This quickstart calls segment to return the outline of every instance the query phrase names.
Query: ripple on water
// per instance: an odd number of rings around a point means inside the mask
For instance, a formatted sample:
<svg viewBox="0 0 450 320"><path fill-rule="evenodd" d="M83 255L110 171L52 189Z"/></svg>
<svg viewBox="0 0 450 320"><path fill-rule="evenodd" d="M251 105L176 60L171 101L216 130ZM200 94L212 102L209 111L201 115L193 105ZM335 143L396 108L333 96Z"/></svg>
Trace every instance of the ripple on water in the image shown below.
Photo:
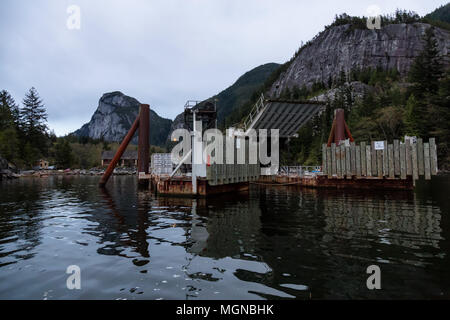
<svg viewBox="0 0 450 320"><path fill-rule="evenodd" d="M159 198L137 190L134 177L113 177L105 193L97 188L98 177L50 177L45 180L21 180L0 188L0 298L5 298L4 292L15 298L54 299L98 298L111 299L281 299L306 298L355 298L402 297L427 298L449 293L450 284L445 273L449 266L444 244L450 235L439 199L424 199L415 194L397 194L355 193L330 190L306 190L295 188L252 188L250 195L221 196L217 199L189 199ZM357 279L365 278L368 264L381 264L389 287L377 296L362 289ZM66 267L73 264L81 266L83 291L69 291L66 287Z"/></svg>

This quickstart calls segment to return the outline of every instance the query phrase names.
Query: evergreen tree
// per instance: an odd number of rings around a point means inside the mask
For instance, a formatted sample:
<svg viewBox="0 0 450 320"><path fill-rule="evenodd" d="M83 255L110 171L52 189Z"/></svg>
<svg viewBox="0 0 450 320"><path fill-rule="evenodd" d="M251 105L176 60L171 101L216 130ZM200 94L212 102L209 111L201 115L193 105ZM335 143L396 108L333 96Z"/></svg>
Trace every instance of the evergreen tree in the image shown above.
<svg viewBox="0 0 450 320"><path fill-rule="evenodd" d="M47 115L45 107L36 90L33 86L23 100L23 108L20 109L20 124L25 140L40 151L45 154L46 150L47 138L46 134L47 128Z"/></svg>
<svg viewBox="0 0 450 320"><path fill-rule="evenodd" d="M62 139L56 144L55 153L55 157L56 163L59 168L70 168L73 162L72 149L68 141L64 139Z"/></svg>
<svg viewBox="0 0 450 320"><path fill-rule="evenodd" d="M424 38L425 46L422 52L415 60L410 70L409 79L412 84L412 91L416 98L420 99L424 98L428 95L437 93L439 86L439 80L442 76L443 67L438 53L437 41L434 37L434 32L431 27L426 30Z"/></svg>
<svg viewBox="0 0 450 320"><path fill-rule="evenodd" d="M410 70L409 79L412 84L410 91L412 94L408 100L406 108L406 122L407 133L419 136L424 139L428 139L435 128L436 122L436 113L438 108L436 105L438 98L438 93L440 86L440 80L443 75L442 71L443 67L441 60L438 54L437 40L434 37L433 29L431 27L426 30L424 38L425 45L423 51L415 60Z"/></svg>
<svg viewBox="0 0 450 320"><path fill-rule="evenodd" d="M19 141L16 129L13 127L9 127L3 130L0 130L0 155L8 160L16 163L19 158Z"/></svg>
<svg viewBox="0 0 450 320"><path fill-rule="evenodd" d="M18 107L14 100L7 90L2 90L0 93L0 131L10 127L18 125L19 113Z"/></svg>
<svg viewBox="0 0 450 320"><path fill-rule="evenodd" d="M31 143L30 142L26 142L22 150L22 159L25 165L29 167L33 167L33 166L38 159L40 155L37 149L33 147Z"/></svg>
<svg viewBox="0 0 450 320"><path fill-rule="evenodd" d="M10 94L5 90L0 91L0 153L2 156L10 161L16 162L19 157L19 143L17 131L18 117L18 107Z"/></svg>
<svg viewBox="0 0 450 320"><path fill-rule="evenodd" d="M434 124L431 130L430 135L437 138L438 148L438 157L439 163L444 164L442 167L446 167L446 169L450 169L450 70L447 70L445 75L441 81L433 112L434 116Z"/></svg>

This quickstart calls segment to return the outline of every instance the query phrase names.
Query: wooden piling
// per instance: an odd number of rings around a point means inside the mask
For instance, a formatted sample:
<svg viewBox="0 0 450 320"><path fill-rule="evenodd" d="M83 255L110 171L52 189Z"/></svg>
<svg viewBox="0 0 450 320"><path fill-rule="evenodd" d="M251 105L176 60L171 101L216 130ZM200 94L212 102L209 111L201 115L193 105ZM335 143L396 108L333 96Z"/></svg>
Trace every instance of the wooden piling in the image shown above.
<svg viewBox="0 0 450 320"><path fill-rule="evenodd" d="M418 180L419 176L418 165L417 160L418 162L418 159L417 144L413 144L411 147L412 155L412 169L413 181Z"/></svg>
<svg viewBox="0 0 450 320"><path fill-rule="evenodd" d="M361 142L360 146L361 168L361 175L363 176L367 176L367 172L366 157L366 144L365 142Z"/></svg>
<svg viewBox="0 0 450 320"><path fill-rule="evenodd" d="M418 139L417 143L411 144L409 140L402 143L398 140L394 140L393 144L389 144L385 140L383 150L375 150L374 142L367 144L363 142L359 145L352 143L348 147L343 144L337 147L334 143L329 147L322 145L323 163L323 171L328 178L334 177L351 179L355 176L359 178L364 177L376 177L379 179L386 177L393 179L408 180L408 176L412 176L412 181L418 180L419 176L424 175L427 180L431 179L431 175L437 174L437 153L435 139L431 138L428 143L423 143L423 139ZM224 176L231 178L230 182L241 181L241 167L231 166ZM421 172L421 167L423 167L423 174Z"/></svg>
<svg viewBox="0 0 450 320"><path fill-rule="evenodd" d="M435 138L431 138L429 139L430 149L430 159L431 173L432 175L436 175L438 170L437 161L437 149L436 145Z"/></svg>
<svg viewBox="0 0 450 320"><path fill-rule="evenodd" d="M337 144L333 143L331 145L331 152L332 166L331 171L332 169L332 175L337 175L336 162L336 145Z"/></svg>
<svg viewBox="0 0 450 320"><path fill-rule="evenodd" d="M361 169L361 149L359 145L358 145L356 146L355 147L355 155L356 171L356 175L357 177L361 177L362 172Z"/></svg>
<svg viewBox="0 0 450 320"><path fill-rule="evenodd" d="M322 146L322 173L326 175L328 173L327 168L327 146L328 145L324 144Z"/></svg>
<svg viewBox="0 0 450 320"><path fill-rule="evenodd" d="M375 149L375 143L376 142L372 141L371 146L371 164L372 176L377 176L378 167L377 166L377 153Z"/></svg>
<svg viewBox="0 0 450 320"><path fill-rule="evenodd" d="M394 173L396 176L400 175L400 153L399 140L395 140L393 141L394 149Z"/></svg>
<svg viewBox="0 0 450 320"><path fill-rule="evenodd" d="M335 151L336 149L336 167L337 177L340 178L342 177L341 164L341 150L339 146L336 146Z"/></svg>
<svg viewBox="0 0 450 320"><path fill-rule="evenodd" d="M422 138L418 138L417 141L417 158L419 175L423 176L424 174L424 155L423 140Z"/></svg>
<svg viewBox="0 0 450 320"><path fill-rule="evenodd" d="M381 178L383 177L383 157L382 159L383 150L378 150L376 151L377 155L377 169L378 177Z"/></svg>
<svg viewBox="0 0 450 320"><path fill-rule="evenodd" d="M401 179L406 179L406 151L405 144L400 144L400 167Z"/></svg>
<svg viewBox="0 0 450 320"><path fill-rule="evenodd" d="M350 147L351 161L351 176L356 176L356 147L354 142L352 142Z"/></svg>
<svg viewBox="0 0 450 320"><path fill-rule="evenodd" d="M361 175L365 177L366 175L367 177L367 172L366 155L366 144L365 142L361 142Z"/></svg>
<svg viewBox="0 0 450 320"><path fill-rule="evenodd" d="M389 178L395 178L394 158L394 149L393 144L389 144L388 147L388 159L389 169L388 167L389 173Z"/></svg>
<svg viewBox="0 0 450 320"><path fill-rule="evenodd" d="M346 178L350 179L352 175L351 172L351 154L350 147L348 146L345 147L346 161Z"/></svg>
<svg viewBox="0 0 450 320"><path fill-rule="evenodd" d="M388 164L388 145L386 139L384 142L384 147L382 151L383 165L383 176L387 176L389 175Z"/></svg>
<svg viewBox="0 0 450 320"><path fill-rule="evenodd" d="M425 143L423 144L424 150L424 165L425 179L427 180L431 180L431 174L430 155L430 150L429 143Z"/></svg>
<svg viewBox="0 0 450 320"><path fill-rule="evenodd" d="M366 158L367 172L367 176L371 176L372 175L371 164L371 147L372 146L368 145L366 147Z"/></svg>
<svg viewBox="0 0 450 320"><path fill-rule="evenodd" d="M331 152L331 148L327 148L326 158L327 162L327 174L330 179L332 176L332 161Z"/></svg>
<svg viewBox="0 0 450 320"><path fill-rule="evenodd" d="M410 141L408 140L405 141L405 145L406 165L406 174L408 175L412 175L412 165L411 152L411 148Z"/></svg>

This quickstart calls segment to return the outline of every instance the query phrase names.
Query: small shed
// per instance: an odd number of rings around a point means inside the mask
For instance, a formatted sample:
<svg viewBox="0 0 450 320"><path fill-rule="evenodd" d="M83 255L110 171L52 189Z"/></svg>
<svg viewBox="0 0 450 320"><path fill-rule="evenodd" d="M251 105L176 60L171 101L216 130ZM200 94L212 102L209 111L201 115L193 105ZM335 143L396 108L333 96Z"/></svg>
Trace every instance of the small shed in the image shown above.
<svg viewBox="0 0 450 320"><path fill-rule="evenodd" d="M49 165L49 162L48 161L43 159L40 159L36 161L34 168L38 169L39 171L39 169L44 170L48 169Z"/></svg>
<svg viewBox="0 0 450 320"><path fill-rule="evenodd" d="M138 156L138 152L134 150L125 150L125 151L122 156L119 163L122 167L126 166L127 167L135 167L137 166ZM102 166L106 166L110 164L113 158L116 153L116 151L103 151L102 153L101 160L101 164Z"/></svg>

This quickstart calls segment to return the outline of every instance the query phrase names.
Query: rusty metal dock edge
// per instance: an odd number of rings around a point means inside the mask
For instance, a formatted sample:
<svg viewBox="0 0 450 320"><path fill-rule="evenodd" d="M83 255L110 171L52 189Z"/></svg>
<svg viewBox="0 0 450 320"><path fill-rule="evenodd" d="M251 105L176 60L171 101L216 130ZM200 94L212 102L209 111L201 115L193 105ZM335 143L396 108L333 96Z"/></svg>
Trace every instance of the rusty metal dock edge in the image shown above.
<svg viewBox="0 0 450 320"><path fill-rule="evenodd" d="M240 182L222 185L213 186L209 185L207 179L198 179L198 194L192 195L192 182L190 177L169 177L157 175L152 175L150 181L150 190L160 195L169 196L196 197L206 197L224 193L248 191L250 184L263 184L284 185L315 188L353 189L368 190L413 190L414 188L412 177L405 179L393 179L385 178L381 179L376 177L360 178L354 177L347 179L328 178L327 176L298 177L276 176L262 176L255 182Z"/></svg>
<svg viewBox="0 0 450 320"><path fill-rule="evenodd" d="M387 190L413 190L414 188L413 180L411 176L407 177L407 179L398 179L371 177L367 177L359 178L355 176L345 179L333 178L328 178L327 176L317 175L318 176L304 177L272 176L260 176L258 183L271 184L283 184L296 185L304 187L319 188L353 189L358 189L371 190L375 189L380 190L380 189Z"/></svg>
<svg viewBox="0 0 450 320"><path fill-rule="evenodd" d="M169 178L168 176L152 175L150 179L150 184L149 186L151 191L159 195L170 196L193 197L205 197L225 193L248 191L249 189L249 182L239 182L221 185L211 186L206 179L197 178L197 194L192 194L192 181L190 177L175 177Z"/></svg>

